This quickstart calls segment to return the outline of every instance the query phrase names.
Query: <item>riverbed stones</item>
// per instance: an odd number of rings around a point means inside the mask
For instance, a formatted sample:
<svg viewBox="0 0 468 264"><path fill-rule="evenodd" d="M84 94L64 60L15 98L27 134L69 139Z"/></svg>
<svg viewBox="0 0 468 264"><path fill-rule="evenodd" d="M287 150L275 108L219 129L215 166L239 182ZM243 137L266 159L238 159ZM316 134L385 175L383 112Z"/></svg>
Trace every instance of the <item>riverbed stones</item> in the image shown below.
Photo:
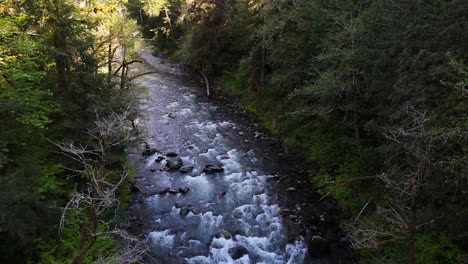
<svg viewBox="0 0 468 264"><path fill-rule="evenodd" d="M155 160L156 163L158 163L165 159L163 156L158 156Z"/></svg>
<svg viewBox="0 0 468 264"><path fill-rule="evenodd" d="M181 158L177 157L176 158L172 158L168 159L166 165L166 169L169 171L179 170L183 165L183 162Z"/></svg>
<svg viewBox="0 0 468 264"><path fill-rule="evenodd" d="M249 253L247 249L244 247L239 245L229 249L229 253L234 260L240 259L240 258Z"/></svg>
<svg viewBox="0 0 468 264"><path fill-rule="evenodd" d="M166 158L167 157L173 158L178 156L178 154L174 152L169 152L166 154Z"/></svg>
<svg viewBox="0 0 468 264"><path fill-rule="evenodd" d="M225 170L222 167L217 165L213 165L209 164L210 165L205 165L204 170L203 168L203 172L208 173L213 173L222 172Z"/></svg>
<svg viewBox="0 0 468 264"><path fill-rule="evenodd" d="M172 112L167 115L171 118L175 118L176 116L176 114Z"/></svg>
<svg viewBox="0 0 468 264"><path fill-rule="evenodd" d="M187 187L180 187L179 189L179 193L184 194L188 193L190 189Z"/></svg>
<svg viewBox="0 0 468 264"><path fill-rule="evenodd" d="M265 193L266 192L262 189L256 191L255 190L254 195L260 195Z"/></svg>
<svg viewBox="0 0 468 264"><path fill-rule="evenodd" d="M287 216L291 214L291 210L287 208L282 208L279 210L279 214L283 216Z"/></svg>
<svg viewBox="0 0 468 264"><path fill-rule="evenodd" d="M142 151L142 156L147 157L148 157L158 152L158 150L154 148L148 148L150 147L146 148Z"/></svg>
<svg viewBox="0 0 468 264"><path fill-rule="evenodd" d="M214 236L217 238L225 237L223 238L227 239L231 239L232 238L232 234L228 231L224 229L221 229L219 233Z"/></svg>
<svg viewBox="0 0 468 264"><path fill-rule="evenodd" d="M189 211L189 209L187 208L183 208L181 209L179 214L184 217L188 215Z"/></svg>
<svg viewBox="0 0 468 264"><path fill-rule="evenodd" d="M178 170L182 173L188 173L192 172L194 167L192 166L185 165L187 166L183 166Z"/></svg>
<svg viewBox="0 0 468 264"><path fill-rule="evenodd" d="M239 132L238 133L239 136L243 136L245 133L241 131Z"/></svg>
<svg viewBox="0 0 468 264"><path fill-rule="evenodd" d="M292 221L296 221L298 218L298 216L296 215L289 215L289 217Z"/></svg>
<svg viewBox="0 0 468 264"><path fill-rule="evenodd" d="M220 160L224 160L229 159L229 156L227 155L221 155L219 158Z"/></svg>

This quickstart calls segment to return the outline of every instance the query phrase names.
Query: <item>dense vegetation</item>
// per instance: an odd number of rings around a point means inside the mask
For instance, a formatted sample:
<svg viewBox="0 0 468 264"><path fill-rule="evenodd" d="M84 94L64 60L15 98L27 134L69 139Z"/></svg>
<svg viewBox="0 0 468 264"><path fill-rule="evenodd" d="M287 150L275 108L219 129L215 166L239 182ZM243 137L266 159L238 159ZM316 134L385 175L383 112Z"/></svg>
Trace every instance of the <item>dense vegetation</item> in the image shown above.
<svg viewBox="0 0 468 264"><path fill-rule="evenodd" d="M125 149L131 142L134 131L129 129L129 122L137 117L135 93L128 86L128 67L132 62L137 31L136 22L125 18L125 8L120 1L85 1L57 0L28 1L24 0L7 0L0 3L0 226L0 263L88 263L103 259L107 263L119 253L118 224L125 215L125 202L128 198L129 183L132 176Z"/></svg>
<svg viewBox="0 0 468 264"><path fill-rule="evenodd" d="M363 263L460 263L466 260L467 234L465 221L468 217L466 206L467 170L467 132L468 34L468 3L463 0L410 1L396 0L236 0L132 0L129 8L160 52L169 53L202 74L224 91L238 97L246 108L256 113L270 130L281 136L287 146L319 165L319 172L310 172L311 187L336 198L345 220L343 225L351 235L352 244L360 254Z"/></svg>

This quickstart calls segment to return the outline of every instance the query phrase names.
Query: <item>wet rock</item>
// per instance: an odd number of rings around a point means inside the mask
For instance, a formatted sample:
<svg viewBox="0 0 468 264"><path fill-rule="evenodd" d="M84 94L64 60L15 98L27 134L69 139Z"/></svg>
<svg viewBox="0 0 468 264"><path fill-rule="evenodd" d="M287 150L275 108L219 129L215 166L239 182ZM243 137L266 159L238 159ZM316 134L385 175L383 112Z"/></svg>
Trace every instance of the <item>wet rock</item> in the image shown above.
<svg viewBox="0 0 468 264"><path fill-rule="evenodd" d="M184 204L181 202L177 202L173 205L178 209L182 208Z"/></svg>
<svg viewBox="0 0 468 264"><path fill-rule="evenodd" d="M265 191L261 189L262 190L258 190L254 192L254 195L260 195L265 193Z"/></svg>
<svg viewBox="0 0 468 264"><path fill-rule="evenodd" d="M240 258L249 253L247 249L244 247L239 245L229 249L229 253L234 260L236 260Z"/></svg>
<svg viewBox="0 0 468 264"><path fill-rule="evenodd" d="M216 165L205 165L205 169L204 167L203 172L207 173L211 173L222 172L225 170L220 166Z"/></svg>
<svg viewBox="0 0 468 264"><path fill-rule="evenodd" d="M167 193L173 194L177 194L178 193L177 190L173 189L169 189L168 188Z"/></svg>
<svg viewBox="0 0 468 264"><path fill-rule="evenodd" d="M147 157L152 155L158 152L157 149L153 148L144 148L146 149L142 151L142 156Z"/></svg>
<svg viewBox="0 0 468 264"><path fill-rule="evenodd" d="M168 157L173 157L171 158L176 157L179 155L177 153L173 152L169 152L165 155Z"/></svg>
<svg viewBox="0 0 468 264"><path fill-rule="evenodd" d="M130 191L133 193L140 192L140 189L134 184L132 184L130 188Z"/></svg>
<svg viewBox="0 0 468 264"><path fill-rule="evenodd" d="M308 245L308 251L310 256L315 257L321 257L327 255L329 250L329 241L326 239L320 236L317 235L312 237L313 238L309 240Z"/></svg>
<svg viewBox="0 0 468 264"><path fill-rule="evenodd" d="M247 140L242 141L247 144L251 142L250 141L246 139Z"/></svg>
<svg viewBox="0 0 468 264"><path fill-rule="evenodd" d="M220 233L219 233L214 236L219 239L219 238L223 237L227 239L231 239L232 238L232 234L224 229L222 229L221 228Z"/></svg>
<svg viewBox="0 0 468 264"><path fill-rule="evenodd" d="M181 187L180 189L179 187L179 191L181 194L185 194L188 193L190 189L187 187Z"/></svg>
<svg viewBox="0 0 468 264"><path fill-rule="evenodd" d="M158 156L155 160L156 163L158 163L165 159L163 156Z"/></svg>
<svg viewBox="0 0 468 264"><path fill-rule="evenodd" d="M172 112L168 114L168 117L173 118L177 117L176 116L176 114Z"/></svg>
<svg viewBox="0 0 468 264"><path fill-rule="evenodd" d="M260 138L262 135L262 133L256 132L255 131L254 138L256 139Z"/></svg>
<svg viewBox="0 0 468 264"><path fill-rule="evenodd" d="M152 173L156 172L156 169L150 169L150 172L154 172Z"/></svg>
<svg viewBox="0 0 468 264"><path fill-rule="evenodd" d="M289 218L294 221L298 219L298 216L294 215L289 215Z"/></svg>
<svg viewBox="0 0 468 264"><path fill-rule="evenodd" d="M227 155L223 155L219 157L222 161L223 160L229 159L229 156Z"/></svg>
<svg viewBox="0 0 468 264"><path fill-rule="evenodd" d="M195 146L191 145L186 148L190 150L194 149L194 147Z"/></svg>
<svg viewBox="0 0 468 264"><path fill-rule="evenodd" d="M221 197L226 195L227 193L228 192L224 191L219 194L218 195L218 196L222 196Z"/></svg>
<svg viewBox="0 0 468 264"><path fill-rule="evenodd" d="M221 234L225 237L223 238L230 239L232 238L232 234L229 232L223 229L220 230Z"/></svg>
<svg viewBox="0 0 468 264"><path fill-rule="evenodd" d="M211 245L212 248L219 249L223 248L223 245L218 241L214 241Z"/></svg>
<svg viewBox="0 0 468 264"><path fill-rule="evenodd" d="M290 209L286 208L282 208L279 210L279 214L283 216L285 216L290 215L291 211Z"/></svg>
<svg viewBox="0 0 468 264"><path fill-rule="evenodd" d="M297 189L294 187L290 187L286 190L289 192L295 192Z"/></svg>
<svg viewBox="0 0 468 264"><path fill-rule="evenodd" d="M168 193L172 194L176 194L179 193L175 190L170 188L167 188L160 192L161 195Z"/></svg>
<svg viewBox="0 0 468 264"><path fill-rule="evenodd" d="M189 212L189 209L185 208L182 208L180 211L179 215L180 213L180 215L185 217Z"/></svg>
<svg viewBox="0 0 468 264"><path fill-rule="evenodd" d="M195 208L191 208L190 211L195 215L201 214L200 213L200 211L199 210Z"/></svg>
<svg viewBox="0 0 468 264"><path fill-rule="evenodd" d="M183 162L181 158L170 158L172 159L168 159L166 165L167 170L171 171L178 170L183 166Z"/></svg>
<svg viewBox="0 0 468 264"><path fill-rule="evenodd" d="M237 135L243 136L245 133L241 131L237 133L239 134Z"/></svg>
<svg viewBox="0 0 468 264"><path fill-rule="evenodd" d="M179 171L182 173L189 173L193 171L193 166L182 166Z"/></svg>

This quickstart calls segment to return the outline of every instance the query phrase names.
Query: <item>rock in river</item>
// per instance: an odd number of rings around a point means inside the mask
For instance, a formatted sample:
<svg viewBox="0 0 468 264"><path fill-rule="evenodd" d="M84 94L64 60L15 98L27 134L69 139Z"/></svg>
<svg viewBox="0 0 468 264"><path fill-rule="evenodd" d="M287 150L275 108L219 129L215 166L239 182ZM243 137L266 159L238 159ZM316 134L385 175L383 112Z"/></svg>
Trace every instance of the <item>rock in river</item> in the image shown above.
<svg viewBox="0 0 468 264"><path fill-rule="evenodd" d="M187 187L182 187L180 188L179 189L179 193L184 194L188 193L190 189Z"/></svg>
<svg viewBox="0 0 468 264"><path fill-rule="evenodd" d="M211 173L222 172L225 170L223 168L217 165L206 165L203 171L203 172L207 173Z"/></svg>
<svg viewBox="0 0 468 264"><path fill-rule="evenodd" d="M193 168L193 166L185 166L181 167L179 171L182 173L188 173L192 172Z"/></svg>
<svg viewBox="0 0 468 264"><path fill-rule="evenodd" d="M153 148L148 148L150 147L146 148L144 148L146 149L142 151L142 156L147 157L148 157L158 152L157 149Z"/></svg>
<svg viewBox="0 0 468 264"><path fill-rule="evenodd" d="M167 160L166 166L167 170L171 171L178 170L183 166L183 162L181 158L177 157L178 158L171 158Z"/></svg>
<svg viewBox="0 0 468 264"><path fill-rule="evenodd" d="M247 249L244 247L239 245L229 249L229 253L234 260L236 260L240 258L249 253Z"/></svg>

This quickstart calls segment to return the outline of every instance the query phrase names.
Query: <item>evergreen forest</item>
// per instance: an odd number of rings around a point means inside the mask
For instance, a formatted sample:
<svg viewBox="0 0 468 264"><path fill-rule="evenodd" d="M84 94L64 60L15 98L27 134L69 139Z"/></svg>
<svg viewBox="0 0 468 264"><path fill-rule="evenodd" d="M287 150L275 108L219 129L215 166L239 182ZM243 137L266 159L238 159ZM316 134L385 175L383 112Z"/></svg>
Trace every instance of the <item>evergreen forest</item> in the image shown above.
<svg viewBox="0 0 468 264"><path fill-rule="evenodd" d="M466 263L468 256L468 197L468 0L86 0L1 0L0 12L0 263L131 263L144 250L124 228L129 216L128 205L132 198L132 183L137 175L128 156L128 150L141 145L140 132L134 123L140 116L139 105L146 92L132 83L131 67L142 62L137 53L149 45L157 56L168 58L192 70L208 93L225 95L259 118L263 126L283 143L288 153L301 157L309 164L307 187L335 201L340 213L340 226L347 234L357 263Z"/></svg>

